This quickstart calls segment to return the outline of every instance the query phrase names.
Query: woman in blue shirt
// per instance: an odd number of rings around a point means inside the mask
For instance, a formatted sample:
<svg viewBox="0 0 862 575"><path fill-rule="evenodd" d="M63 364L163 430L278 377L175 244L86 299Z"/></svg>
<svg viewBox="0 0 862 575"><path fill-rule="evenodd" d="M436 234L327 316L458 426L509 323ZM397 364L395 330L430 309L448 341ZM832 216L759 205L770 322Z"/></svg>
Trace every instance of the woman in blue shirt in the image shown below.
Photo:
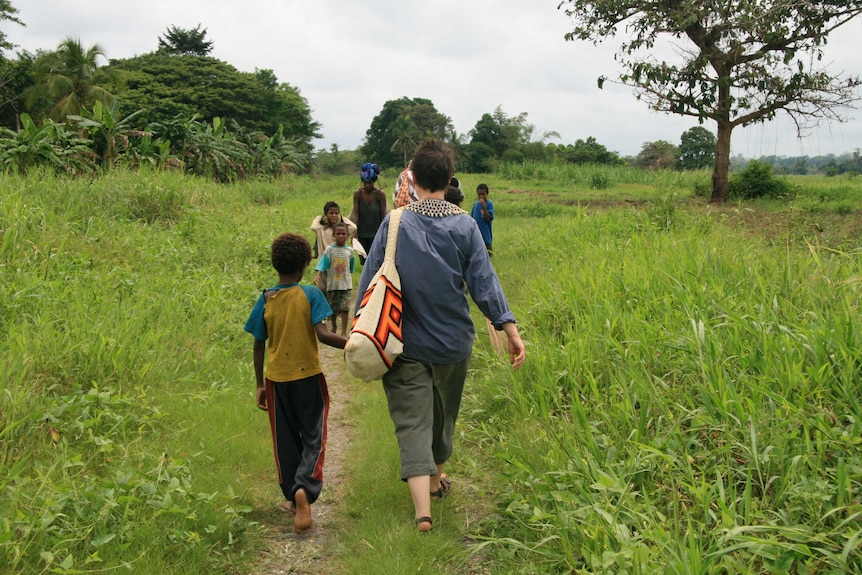
<svg viewBox="0 0 862 575"><path fill-rule="evenodd" d="M517 370L524 363L525 351L511 311L489 257L484 240L475 221L462 209L443 199L454 169L454 156L450 148L438 140L429 138L418 147L411 165L419 201L404 207L397 240L396 265L399 271L403 300L402 332L405 350L382 380L399 447L402 480L408 483L418 527L423 532L432 529L431 497L442 498L448 493L451 484L443 469L452 452L452 440L475 335L467 293L496 328L506 332L511 365ZM389 219L387 214L371 247L359 284L357 307L372 278L383 262Z"/></svg>

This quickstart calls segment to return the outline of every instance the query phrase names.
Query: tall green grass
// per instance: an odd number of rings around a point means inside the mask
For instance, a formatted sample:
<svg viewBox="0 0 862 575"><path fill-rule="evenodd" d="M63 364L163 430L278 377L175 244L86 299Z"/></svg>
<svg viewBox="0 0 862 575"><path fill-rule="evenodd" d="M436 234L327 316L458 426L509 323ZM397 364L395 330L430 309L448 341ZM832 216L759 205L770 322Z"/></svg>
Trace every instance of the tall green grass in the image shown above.
<svg viewBox="0 0 862 575"><path fill-rule="evenodd" d="M310 190L295 190L286 182L259 182L223 187L177 174L115 171L97 180L61 180L46 171L26 178L3 177L0 195L0 434L0 486L3 500L0 520L0 571L15 573L103 569L126 565L139 573L219 572L243 558L245 533L254 526L251 492L259 490L262 476L273 489L266 423L252 403L253 376L242 321L258 291L272 281L267 249L272 237L286 229L305 230L320 199Z"/></svg>
<svg viewBox="0 0 862 575"><path fill-rule="evenodd" d="M528 362L517 375L481 370L474 402L494 406L495 428L474 420L474 431L495 439L499 469L509 484L479 536L508 563L518 565L516 573L847 573L860 571L862 433L859 397L862 333L858 323L862 270L862 253L766 246L728 227L676 213L673 226L657 225L649 210L569 211L563 216L495 222L495 265L514 290L528 346Z"/></svg>
<svg viewBox="0 0 862 575"><path fill-rule="evenodd" d="M430 539L417 536L409 524L409 500L395 473L397 452L382 415L380 389L357 392L356 425L373 412L375 422L357 433L347 506L350 524L359 527L336 542L335 569L352 573L451 570L468 561L476 573L847 573L860 571L860 363L859 296L862 260L857 236L850 235L837 247L819 247L815 230L784 215L789 242L763 242L740 214L751 208L764 217L786 207L762 203L716 214L689 201L685 176L609 172L608 190L591 189L592 173L536 177L514 174L462 175L468 210L479 181L489 182L496 211L494 260L528 345L528 364L514 375L495 358L479 335L452 468L462 487L444 505ZM254 406L250 338L240 329L258 292L275 280L267 257L270 240L284 230L304 231L327 200L337 200L348 214L356 177L298 178L219 185L173 173L113 171L95 180L64 180L46 172L23 177L0 175L0 573L95 572L127 567L135 573L230 573L251 571L267 503L281 498L273 476L267 421ZM844 209L856 213L859 182L847 179L831 189L832 181L804 184L795 201L819 204L827 218ZM492 511L478 524L463 497L469 492ZM476 559L465 559L462 541L478 541Z"/></svg>

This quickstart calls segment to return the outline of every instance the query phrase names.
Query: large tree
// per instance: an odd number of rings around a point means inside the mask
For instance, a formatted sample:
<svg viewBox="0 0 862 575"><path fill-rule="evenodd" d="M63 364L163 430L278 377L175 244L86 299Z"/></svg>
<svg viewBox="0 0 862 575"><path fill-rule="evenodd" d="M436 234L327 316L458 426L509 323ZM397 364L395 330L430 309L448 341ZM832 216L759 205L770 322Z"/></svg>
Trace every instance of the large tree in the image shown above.
<svg viewBox="0 0 862 575"><path fill-rule="evenodd" d="M170 26L166 31L164 36L159 36L158 41L158 51L173 55L183 55L208 56L213 47L213 42L205 40L207 29L201 30L201 25L199 24L193 29L185 29L175 26Z"/></svg>
<svg viewBox="0 0 862 575"><path fill-rule="evenodd" d="M717 128L716 152L713 173L712 202L727 201L731 135L733 128L771 119L780 111L788 112L801 134L820 119L844 121L838 110L857 101L858 77L842 78L827 71L821 60L828 33L862 13L862 0L831 0L816 2L805 0L583 0L562 0L559 6L575 22L575 28L565 36L567 40L586 40L599 44L623 28L628 34L616 57L624 70L619 76L620 82L633 87L637 95L654 110L715 121ZM656 60L659 38L682 42L674 51L680 61L674 63Z"/></svg>
<svg viewBox="0 0 862 575"><path fill-rule="evenodd" d="M609 151L605 145L599 144L596 138L591 136L585 140L579 139L573 144L555 146L554 151L554 155L566 162L576 164L605 164L609 165L622 164L623 162L618 153L613 151Z"/></svg>
<svg viewBox="0 0 862 575"><path fill-rule="evenodd" d="M702 126L695 126L682 133L680 140L678 164L681 169L699 169L713 166L715 157L716 139L714 134Z"/></svg>
<svg viewBox="0 0 862 575"><path fill-rule="evenodd" d="M43 54L36 61L34 70L35 84L25 91L25 101L29 107L40 98L47 97L52 104L49 114L50 118L57 121L65 121L67 116L80 114L83 109L91 109L95 102L99 101L107 105L113 101L113 95L95 81L99 57L104 58L104 52L98 44L85 48L78 39L66 38L60 44L55 51Z"/></svg>
<svg viewBox="0 0 862 575"><path fill-rule="evenodd" d="M109 85L116 97L120 99L124 114L145 110L138 118L143 123L167 121L178 116L189 118L195 115L208 123L217 117L232 120L247 130L258 131L272 137L282 125L284 136L295 140L299 149L305 152L313 150L312 140L319 137L320 124L312 120L309 104L296 88L279 82L271 70L257 70L253 73L241 72L229 64L211 57L169 55L161 51L126 59L112 60L106 71L111 73Z"/></svg>
<svg viewBox="0 0 862 575"><path fill-rule="evenodd" d="M365 140L359 151L366 158L362 161L370 161L378 164L382 167L403 167L404 161L403 149L396 143L406 135L406 123L399 120L407 120L416 128L411 138L417 141L428 136L433 136L444 140L448 140L453 130L451 119L438 111L430 100L422 98L403 98L385 102L381 112L373 118L371 125L366 132Z"/></svg>
<svg viewBox="0 0 862 575"><path fill-rule="evenodd" d="M672 143L663 140L659 140L654 142L644 142L641 150L636 159L637 165L642 168L649 170L672 170L676 166L678 150Z"/></svg>
<svg viewBox="0 0 862 575"><path fill-rule="evenodd" d="M501 158L509 150L518 150L530 142L535 127L527 121L526 111L514 117L508 116L499 105L492 114L484 113L470 132L471 139L470 143L482 143L493 149L497 158Z"/></svg>

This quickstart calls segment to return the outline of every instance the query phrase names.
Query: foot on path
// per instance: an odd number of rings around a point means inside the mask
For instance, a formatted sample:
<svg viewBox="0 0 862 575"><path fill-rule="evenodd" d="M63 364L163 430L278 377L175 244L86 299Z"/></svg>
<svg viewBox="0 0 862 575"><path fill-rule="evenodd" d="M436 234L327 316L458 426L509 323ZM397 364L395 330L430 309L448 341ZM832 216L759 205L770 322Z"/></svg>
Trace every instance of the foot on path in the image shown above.
<svg viewBox="0 0 862 575"><path fill-rule="evenodd" d="M294 521L294 531L298 534L303 534L309 532L312 526L311 507L308 501L307 495L302 487L294 493L296 514Z"/></svg>

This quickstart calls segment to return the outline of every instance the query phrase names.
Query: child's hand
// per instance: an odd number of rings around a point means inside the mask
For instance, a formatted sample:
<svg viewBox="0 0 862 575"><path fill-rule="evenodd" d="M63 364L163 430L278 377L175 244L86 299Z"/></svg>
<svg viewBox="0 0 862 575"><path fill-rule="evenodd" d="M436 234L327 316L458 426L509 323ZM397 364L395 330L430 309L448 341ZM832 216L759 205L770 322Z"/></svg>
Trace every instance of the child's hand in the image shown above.
<svg viewBox="0 0 862 575"><path fill-rule="evenodd" d="M268 411L267 402L266 398L265 387L258 387L257 392L256 403L258 408L265 411Z"/></svg>

